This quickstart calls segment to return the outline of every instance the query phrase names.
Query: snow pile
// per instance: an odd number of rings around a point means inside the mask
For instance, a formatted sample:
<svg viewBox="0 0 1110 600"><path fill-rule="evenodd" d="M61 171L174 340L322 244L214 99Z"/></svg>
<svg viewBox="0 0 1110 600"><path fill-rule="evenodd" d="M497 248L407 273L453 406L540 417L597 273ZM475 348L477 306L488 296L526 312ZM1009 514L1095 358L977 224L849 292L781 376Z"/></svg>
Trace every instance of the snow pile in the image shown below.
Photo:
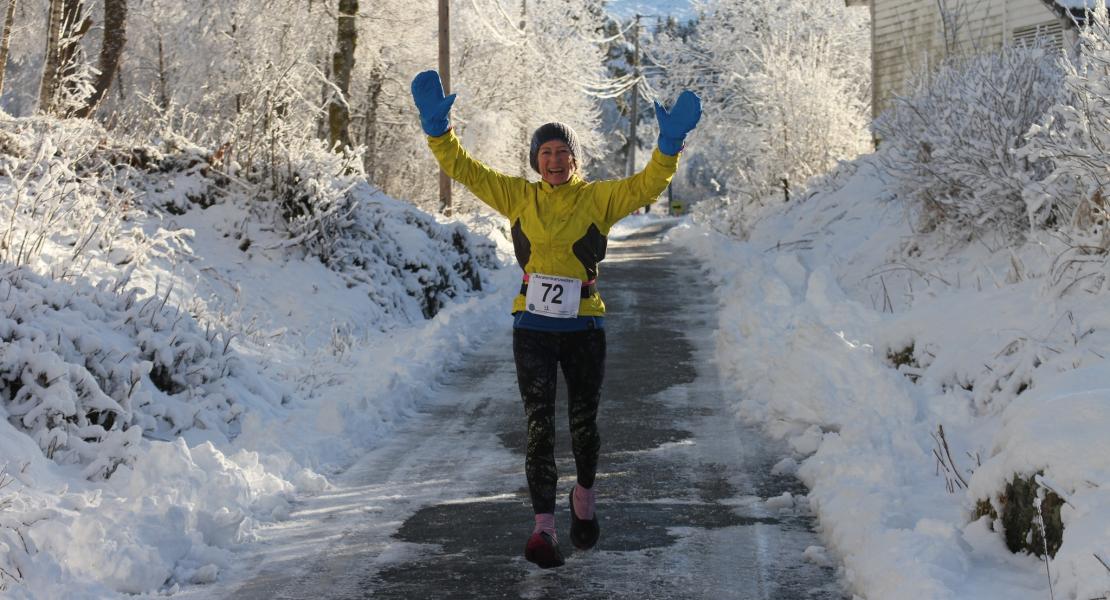
<svg viewBox="0 0 1110 600"><path fill-rule="evenodd" d="M966 245L939 232L913 232L912 211L886 191L880 162L870 156L844 168L813 197L764 216L743 243L694 227L679 227L671 236L704 257L718 286L721 305L718 346L722 372L736 384L738 415L763 423L769 432L791 443L830 552L844 562L845 577L855 592L867 598L1041 598L1049 596L1049 578L1041 558L1007 550L1000 514L1008 483L1018 476L1036 481L1040 506L1049 507L1053 493L1062 497L1063 544L1048 565L1055 597L1091 599L1110 592L1110 508L1110 454L1104 428L1110 420L1110 329L1103 296L1077 292L1051 276L1054 260L1066 247L1052 235L1034 234L1018 248L990 247L990 240ZM985 502L997 510L996 516L982 516Z"/></svg>
<svg viewBox="0 0 1110 600"><path fill-rule="evenodd" d="M121 593L170 593L182 586L215 581L232 563L233 553L260 524L286 518L295 494L324 490L331 475L409 415L436 377L504 312L507 301L482 295L502 288L497 243L471 233L461 223L445 224L377 191L343 165L350 157L308 153L295 167L300 179L275 185L269 173L222 162L218 155L169 136L158 146L127 146L90 123L21 119L0 126L0 209L6 228L0 232L0 565L0 591L15 598L105 598ZM306 212L291 216L286 198Z"/></svg>
<svg viewBox="0 0 1110 600"><path fill-rule="evenodd" d="M1061 498L1060 517L1064 528L1063 541L1053 560L1055 590L1073 598L1091 598L1105 595L1110 586L1110 495L1110 438L1106 434L1106 424L1110 422L1110 369L1105 365L1096 365L1037 381L1036 388L1023 395L1003 414L1001 428L992 440L991 457L975 473L970 482L969 496L993 499L999 513L998 492L1011 483L1015 473L1027 476L1035 474L1039 485L1038 500L1046 506L1048 491Z"/></svg>
<svg viewBox="0 0 1110 600"><path fill-rule="evenodd" d="M0 515L0 565L9 579L24 584L8 590L16 597L51 598L105 598L120 593L150 592L184 583L206 583L231 564L231 549L245 538L252 524L263 516L272 518L282 513L266 515L264 508L286 507L293 486L278 481L272 490L260 485L263 473L244 451L228 456L207 441L190 449L181 437L174 442L145 444L143 455L133 468L123 467L103 485L84 484L28 455L21 468L7 470L14 485L7 485L4 510ZM19 439L4 427L1 438L5 443Z"/></svg>
<svg viewBox="0 0 1110 600"><path fill-rule="evenodd" d="M165 304L157 294L139 302L137 289L123 296L102 285L98 288L54 282L22 269L10 269L0 279L0 338L5 343L0 351L0 381L5 387L5 401L0 413L32 438L45 455L62 464L82 464L84 478L109 478L119 465L131 462L141 435L167 440L194 429L203 431L202 437L226 441L236 434L238 416L251 405L277 405L281 399L281 389L262 379L229 350L229 340L218 331L203 331L191 316Z"/></svg>

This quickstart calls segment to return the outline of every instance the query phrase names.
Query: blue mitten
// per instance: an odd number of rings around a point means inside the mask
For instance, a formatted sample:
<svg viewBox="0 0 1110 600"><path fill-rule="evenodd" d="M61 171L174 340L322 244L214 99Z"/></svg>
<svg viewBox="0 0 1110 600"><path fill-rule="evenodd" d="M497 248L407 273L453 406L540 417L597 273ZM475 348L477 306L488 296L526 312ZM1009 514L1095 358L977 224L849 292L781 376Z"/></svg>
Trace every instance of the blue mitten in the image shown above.
<svg viewBox="0 0 1110 600"><path fill-rule="evenodd" d="M455 93L445 97L440 77L437 71L429 70L420 73L414 78L411 84L411 90L414 102L420 114L422 128L427 135L437 137L446 133L450 126L448 114L456 97Z"/></svg>
<svg viewBox="0 0 1110 600"><path fill-rule="evenodd" d="M687 90L681 93L672 107L668 111L656 101L655 109L660 131L657 145L662 153L673 156L678 154L682 149L685 136L696 127L701 115L701 99L694 93Z"/></svg>

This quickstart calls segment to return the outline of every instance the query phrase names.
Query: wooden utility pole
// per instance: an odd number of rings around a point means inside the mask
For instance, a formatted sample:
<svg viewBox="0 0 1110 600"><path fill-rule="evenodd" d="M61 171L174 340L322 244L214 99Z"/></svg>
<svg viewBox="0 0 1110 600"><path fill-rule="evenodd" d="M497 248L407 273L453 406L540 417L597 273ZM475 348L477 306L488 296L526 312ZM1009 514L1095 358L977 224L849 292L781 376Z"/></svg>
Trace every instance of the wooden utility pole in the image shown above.
<svg viewBox="0 0 1110 600"><path fill-rule="evenodd" d="M531 169L530 156L530 150L531 137L529 133L527 124L522 121L521 129L522 143L522 148L528 148L529 150L523 157L522 171L521 176L526 178ZM526 29L527 21L527 0L521 0L521 18L519 26L522 44L526 44L527 40L527 33ZM521 74L524 73L527 67L527 52L519 52Z"/></svg>
<svg viewBox="0 0 1110 600"><path fill-rule="evenodd" d="M439 71L445 95L450 95L450 81L449 0L439 0L438 5L439 27L438 35L439 49ZM441 209L444 215L448 216L452 214L452 204L451 181L448 175L440 168L439 179L439 192Z"/></svg>
<svg viewBox="0 0 1110 600"><path fill-rule="evenodd" d="M632 176L636 171L636 149L638 145L637 128L639 96L640 60L639 56L640 52L639 46L640 42L640 15L637 14L634 29L634 52L632 61L633 65L634 83L631 89L630 124L630 131L628 151L628 158L626 168L626 176Z"/></svg>

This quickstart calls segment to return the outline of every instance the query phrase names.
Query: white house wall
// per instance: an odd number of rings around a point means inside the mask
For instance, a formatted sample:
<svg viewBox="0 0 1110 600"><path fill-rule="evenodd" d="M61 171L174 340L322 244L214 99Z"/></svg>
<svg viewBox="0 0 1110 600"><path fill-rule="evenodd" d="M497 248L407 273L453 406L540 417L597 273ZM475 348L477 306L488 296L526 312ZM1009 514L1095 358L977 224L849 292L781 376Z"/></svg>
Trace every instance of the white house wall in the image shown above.
<svg viewBox="0 0 1110 600"><path fill-rule="evenodd" d="M873 113L877 115L888 105L892 96L908 92L915 75L933 66L950 54L965 55L995 50L1009 42L1014 29L1054 22L1053 13L1039 0L871 0L873 24ZM949 16L946 27L941 20L942 8Z"/></svg>
<svg viewBox="0 0 1110 600"><path fill-rule="evenodd" d="M1045 24L1054 20L1055 18L1042 2L1012 2L1013 6L1010 9L1012 16L1009 29L1011 30L1027 27Z"/></svg>

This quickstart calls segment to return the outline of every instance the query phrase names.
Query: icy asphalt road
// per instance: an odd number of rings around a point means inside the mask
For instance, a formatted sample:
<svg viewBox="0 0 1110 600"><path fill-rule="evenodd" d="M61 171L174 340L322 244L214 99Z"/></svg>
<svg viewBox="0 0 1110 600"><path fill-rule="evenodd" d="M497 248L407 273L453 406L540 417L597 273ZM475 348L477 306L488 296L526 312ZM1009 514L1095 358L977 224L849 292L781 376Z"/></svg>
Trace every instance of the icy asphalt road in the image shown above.
<svg viewBox="0 0 1110 600"><path fill-rule="evenodd" d="M818 565L802 556L807 547L821 544L804 509L779 508L765 501L787 492L804 495L805 489L791 477L770 473L787 451L733 417L714 362L715 299L692 256L658 241L661 226L610 246L600 286L610 312L607 327L609 353L599 421L603 444L597 484L602 537L594 551L576 553L569 542L566 496L575 479L566 426L564 390L560 389L558 459L561 476L557 520L567 565L544 572L523 560L522 549L533 522L523 474L524 419L516 386L508 324L469 358L464 369L451 373L433 401L395 435L336 480L337 489L303 501L290 520L266 530L237 573L225 573L227 583L191 589L182 596L244 600L321 598L342 599L507 598L552 599L843 599L833 567Z"/></svg>

